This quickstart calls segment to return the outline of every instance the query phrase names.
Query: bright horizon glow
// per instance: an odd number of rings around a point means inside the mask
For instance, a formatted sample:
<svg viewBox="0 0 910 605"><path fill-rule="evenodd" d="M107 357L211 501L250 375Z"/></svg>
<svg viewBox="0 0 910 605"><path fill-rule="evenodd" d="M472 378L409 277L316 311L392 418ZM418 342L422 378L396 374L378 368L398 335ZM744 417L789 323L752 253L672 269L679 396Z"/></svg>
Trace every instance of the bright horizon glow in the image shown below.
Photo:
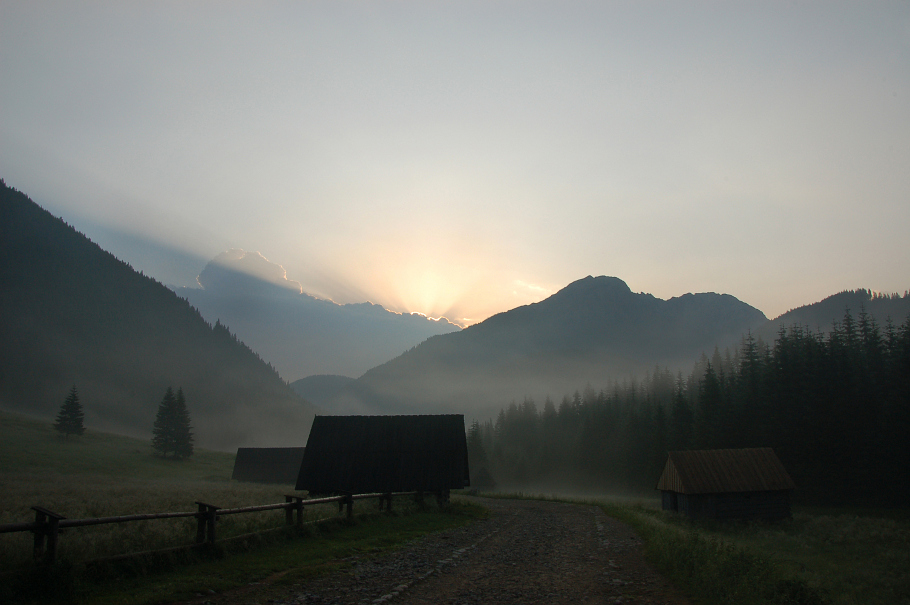
<svg viewBox="0 0 910 605"><path fill-rule="evenodd" d="M340 303L374 302L399 313L417 312L465 325L540 299L587 275L617 276L633 290L666 299L690 292L729 293L772 317L844 290L862 288L904 293L910 286L910 8L908 2L742 3L690 2L413 2L187 3L19 1L0 3L0 177L135 267L167 284L190 287L208 260L231 248L262 252L310 294Z"/></svg>

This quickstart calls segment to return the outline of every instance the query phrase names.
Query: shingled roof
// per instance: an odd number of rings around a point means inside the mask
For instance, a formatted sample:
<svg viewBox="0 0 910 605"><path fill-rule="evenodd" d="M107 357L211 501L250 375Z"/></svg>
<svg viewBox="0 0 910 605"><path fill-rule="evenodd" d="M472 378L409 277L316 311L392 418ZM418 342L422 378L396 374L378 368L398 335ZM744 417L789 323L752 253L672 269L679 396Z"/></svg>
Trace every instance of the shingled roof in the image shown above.
<svg viewBox="0 0 910 605"><path fill-rule="evenodd" d="M768 448L676 451L670 453L656 489L687 494L699 494L770 491L795 489L795 485L773 450Z"/></svg>
<svg viewBox="0 0 910 605"><path fill-rule="evenodd" d="M238 448L232 476L233 480L267 483L278 483L291 484L295 482L298 476L305 449L304 447L287 447L285 448Z"/></svg>
<svg viewBox="0 0 910 605"><path fill-rule="evenodd" d="M469 484L469 472L463 415L413 415L409 416L317 416L313 422L296 485L296 490L307 490L311 493L361 493L417 491L430 492L462 488Z"/></svg>

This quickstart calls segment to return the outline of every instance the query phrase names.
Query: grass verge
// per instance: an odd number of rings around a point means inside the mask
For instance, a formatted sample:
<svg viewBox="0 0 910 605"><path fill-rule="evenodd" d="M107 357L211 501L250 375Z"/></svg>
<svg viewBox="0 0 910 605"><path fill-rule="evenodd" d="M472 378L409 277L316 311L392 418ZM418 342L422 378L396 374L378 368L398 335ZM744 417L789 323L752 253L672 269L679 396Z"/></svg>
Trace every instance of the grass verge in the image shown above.
<svg viewBox="0 0 910 605"><path fill-rule="evenodd" d="M569 501L598 505L608 514L631 525L643 537L647 559L695 601L704 604L761 604L910 605L910 516L906 510L796 508L792 519L778 523L693 521L661 511L657 500L600 498L575 499L555 495L531 495L520 493L482 495L495 497Z"/></svg>
<svg viewBox="0 0 910 605"><path fill-rule="evenodd" d="M756 550L736 544L730 537L708 533L693 524L682 526L669 522L664 513L635 506L600 503L601 508L608 514L633 526L645 542L645 552L649 562L700 603L742 605L778 604L823 605L831 602L826 590L812 585L785 561Z"/></svg>

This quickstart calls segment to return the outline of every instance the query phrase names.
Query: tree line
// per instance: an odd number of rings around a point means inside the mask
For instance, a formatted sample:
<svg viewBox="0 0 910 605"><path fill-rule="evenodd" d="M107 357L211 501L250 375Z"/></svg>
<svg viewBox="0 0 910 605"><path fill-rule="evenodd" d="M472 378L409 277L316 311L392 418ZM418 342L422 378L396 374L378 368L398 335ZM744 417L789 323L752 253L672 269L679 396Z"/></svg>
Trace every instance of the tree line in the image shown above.
<svg viewBox="0 0 910 605"><path fill-rule="evenodd" d="M826 334L797 325L780 329L772 345L746 334L738 350L703 355L688 376L657 367L642 379L614 380L599 391L589 386L563 397L558 404L548 397L540 406L530 397L502 409L495 420L473 423L467 433L472 470L486 469L501 486L646 492L654 489L670 450L773 447L797 484L796 498L806 502L877 503L906 503L910 490L906 477L910 476L910 317L898 327L889 321L883 328L863 308L855 319L849 310Z"/></svg>

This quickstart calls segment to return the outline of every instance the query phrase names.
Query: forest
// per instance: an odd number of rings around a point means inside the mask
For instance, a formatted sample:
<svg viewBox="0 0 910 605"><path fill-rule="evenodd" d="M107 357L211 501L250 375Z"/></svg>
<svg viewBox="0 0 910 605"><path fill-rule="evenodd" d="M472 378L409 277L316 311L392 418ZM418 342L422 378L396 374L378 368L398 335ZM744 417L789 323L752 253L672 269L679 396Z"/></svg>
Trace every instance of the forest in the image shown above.
<svg viewBox="0 0 910 605"><path fill-rule="evenodd" d="M588 385L555 403L549 396L540 406L530 397L501 409L495 420L474 421L467 431L472 475L485 467L502 489L612 491L652 494L670 450L758 447L773 447L798 486L793 499L802 503L904 505L910 496L907 478L910 474L910 318L896 327L889 319L883 327L862 308L855 319L848 308L827 333L796 325L780 329L771 345L747 332L737 350L703 355L688 376L657 367L642 379L614 380L599 391Z"/></svg>

